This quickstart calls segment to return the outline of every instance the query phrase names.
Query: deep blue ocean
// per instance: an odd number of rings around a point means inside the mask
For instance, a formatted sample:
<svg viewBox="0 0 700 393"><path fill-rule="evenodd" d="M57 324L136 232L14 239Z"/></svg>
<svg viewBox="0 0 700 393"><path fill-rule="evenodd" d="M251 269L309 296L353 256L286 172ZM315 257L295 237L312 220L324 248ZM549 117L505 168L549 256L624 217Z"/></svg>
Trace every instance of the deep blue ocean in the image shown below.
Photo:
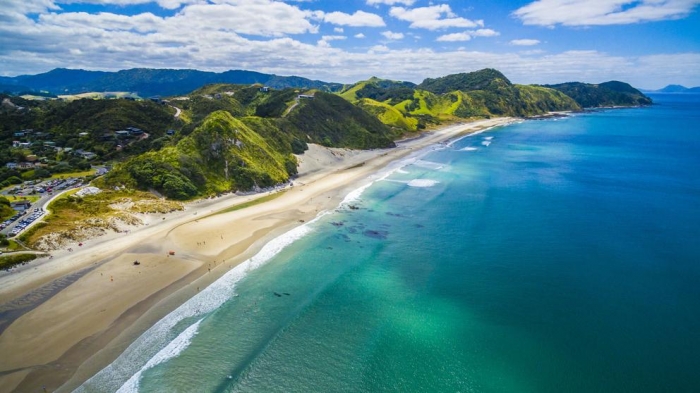
<svg viewBox="0 0 700 393"><path fill-rule="evenodd" d="M700 392L700 95L652 95L654 107L604 110L553 120L527 121L471 136L404 161L401 167L354 196L355 211L346 204L268 245L258 257L222 278L144 334L117 361L85 384L80 391L208 392Z"/></svg>

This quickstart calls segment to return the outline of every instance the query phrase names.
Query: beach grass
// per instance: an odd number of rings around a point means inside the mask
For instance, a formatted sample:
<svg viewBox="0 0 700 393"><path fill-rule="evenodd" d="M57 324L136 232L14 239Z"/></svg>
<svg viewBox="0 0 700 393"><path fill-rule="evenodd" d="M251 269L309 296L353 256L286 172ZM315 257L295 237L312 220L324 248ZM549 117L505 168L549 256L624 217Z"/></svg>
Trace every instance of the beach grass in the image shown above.
<svg viewBox="0 0 700 393"><path fill-rule="evenodd" d="M0 270L7 270L14 266L28 262L37 258L37 254L16 254L14 255L4 255L0 256Z"/></svg>
<svg viewBox="0 0 700 393"><path fill-rule="evenodd" d="M287 190L282 190L277 192L246 202L230 207L214 213L211 216L228 213L231 212L243 209L263 203L273 200L283 195Z"/></svg>
<svg viewBox="0 0 700 393"><path fill-rule="evenodd" d="M40 222L30 228L20 236L20 240L33 247L43 236L60 232L62 237L75 240L81 240L80 228L89 227L107 230L115 228L115 224L110 220L115 219L123 223L136 224L141 221L132 214L162 213L161 214L183 209L183 205L178 202L161 199L150 193L132 190L106 191L81 198L73 195L79 190L75 189L68 192L51 202L48 207L50 213Z"/></svg>
<svg viewBox="0 0 700 393"><path fill-rule="evenodd" d="M64 173L60 173L52 175L50 179L56 179L75 178L86 177L94 175L96 173L96 169L89 169L91 170L83 171L70 172Z"/></svg>

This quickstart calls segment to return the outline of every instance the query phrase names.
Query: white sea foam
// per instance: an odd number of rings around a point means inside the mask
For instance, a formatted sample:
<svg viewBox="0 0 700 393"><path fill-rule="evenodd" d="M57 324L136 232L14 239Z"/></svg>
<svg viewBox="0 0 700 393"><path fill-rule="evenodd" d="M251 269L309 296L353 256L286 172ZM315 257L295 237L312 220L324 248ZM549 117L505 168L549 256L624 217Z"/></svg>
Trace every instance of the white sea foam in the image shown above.
<svg viewBox="0 0 700 393"><path fill-rule="evenodd" d="M444 164L429 161L423 160L417 160L412 164L414 165L423 168L435 170L439 170L444 168Z"/></svg>
<svg viewBox="0 0 700 393"><path fill-rule="evenodd" d="M485 137L482 139L489 141L493 139L495 137L491 136L487 136L489 137Z"/></svg>
<svg viewBox="0 0 700 393"><path fill-rule="evenodd" d="M139 384L143 372L177 356L189 346L193 337L197 334L202 318L182 332L172 341L167 346L161 350L152 358L135 374L123 385L118 389L116 393L137 393Z"/></svg>
<svg viewBox="0 0 700 393"><path fill-rule="evenodd" d="M464 135L454 139L447 143L447 146L450 147L457 142L460 141L465 138L469 138L483 133L488 132L496 128L502 126L498 125L500 126L494 126L490 127ZM518 123L520 122L512 122L514 123L510 123L508 124Z"/></svg>
<svg viewBox="0 0 700 393"><path fill-rule="evenodd" d="M481 141L483 142L481 144L485 146L489 146L491 143L491 141L487 141L489 140L485 141Z"/></svg>
<svg viewBox="0 0 700 393"><path fill-rule="evenodd" d="M477 147L473 147L469 146L470 147L466 147L459 150L460 151L475 151L479 149Z"/></svg>
<svg viewBox="0 0 700 393"><path fill-rule="evenodd" d="M428 179L415 179L408 182L407 183L408 186L413 187L420 188L424 188L431 187L439 183L439 181Z"/></svg>
<svg viewBox="0 0 700 393"><path fill-rule="evenodd" d="M400 168L396 170L396 173L403 174L409 174L410 172L405 170L401 168Z"/></svg>

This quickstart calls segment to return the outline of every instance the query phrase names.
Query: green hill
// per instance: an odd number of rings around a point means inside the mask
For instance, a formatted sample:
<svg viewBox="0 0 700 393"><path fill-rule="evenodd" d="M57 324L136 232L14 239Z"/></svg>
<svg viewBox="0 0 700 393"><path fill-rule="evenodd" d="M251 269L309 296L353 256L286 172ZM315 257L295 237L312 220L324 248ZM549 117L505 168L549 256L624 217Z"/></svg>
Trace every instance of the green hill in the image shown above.
<svg viewBox="0 0 700 393"><path fill-rule="evenodd" d="M248 190L258 187L264 188L283 182L296 173L296 159L292 154L291 142L288 137L281 135L275 125L264 119L237 119L225 111L218 111L209 115L200 126L196 128L192 134L185 137L174 146L168 146L156 152L148 152L135 157L115 167L104 179L104 185L111 186L121 185L146 190L153 189L170 198L177 199L188 199L195 196L228 191Z"/></svg>
<svg viewBox="0 0 700 393"><path fill-rule="evenodd" d="M92 162L107 162L113 160L121 160L151 150L157 150L165 144L169 138L166 134L167 129L180 127L180 123L173 117L174 112L172 108L149 101L135 101L120 99L102 100L84 99L67 102L58 100L44 101L24 100L18 97L10 97L14 107L7 105L0 108L0 164L4 167L7 162L23 162L28 155L34 155L43 162L51 173L63 173L82 168L90 164L77 153L84 151L94 155ZM142 130L142 134L118 135L115 131L125 130L128 126ZM0 171L0 182L9 177L19 175L14 172ZM16 147L14 142L23 143L24 147Z"/></svg>
<svg viewBox="0 0 700 393"><path fill-rule="evenodd" d="M626 83L617 81L612 81L599 84L590 84L578 82L573 82L554 85L545 85L545 87L555 89L571 97L582 107L586 108L601 107L629 106L652 105L652 100L641 92Z"/></svg>
<svg viewBox="0 0 700 393"><path fill-rule="evenodd" d="M417 87L438 94L442 94L454 91L461 91L465 92L472 91L497 91L504 87L513 85L502 73L494 69L483 69L475 72L448 75L440 78L433 79L427 78Z"/></svg>
<svg viewBox="0 0 700 393"><path fill-rule="evenodd" d="M523 117L543 114L550 111L575 110L581 109L575 102L565 95L550 89L521 85L514 85L499 71L492 69L485 69L474 72L450 75L435 79L427 79L418 86L436 94L445 94L449 92L459 91L462 95L463 103L453 112L460 117L512 116Z"/></svg>
<svg viewBox="0 0 700 393"><path fill-rule="evenodd" d="M507 116L524 117L543 114L552 111L579 110L580 106L569 97L556 90L535 86L514 85L499 71L490 69L475 72L450 75L441 78L427 79L419 85L403 82L388 81L375 78L345 87L339 94L344 98L376 116L381 121L388 126L405 131L417 131L433 124L468 118L480 118L496 116Z"/></svg>
<svg viewBox="0 0 700 393"><path fill-rule="evenodd" d="M393 139L399 136L398 132L393 131L374 116L357 106L353 105L338 95L320 92L316 92L313 98L300 98L297 106L284 119L283 126L289 126L294 133L308 142L319 143L328 146L340 146L363 149L394 146Z"/></svg>
<svg viewBox="0 0 700 393"><path fill-rule="evenodd" d="M176 143L169 144L156 151L148 151L117 165L103 180L105 186L124 186L145 190L154 190L172 199L188 199L201 195L268 187L284 182L297 173L297 163L293 153L302 153L306 147L306 141L332 146L359 148L393 147L393 140L397 135L373 116L336 95L320 92L300 98L294 89L263 92L257 87L249 87L217 85L204 87L189 95L190 99L182 102L193 117L203 116L207 109L224 107L206 115L204 119L191 125L193 130L185 135ZM211 94L213 98L201 98Z"/></svg>

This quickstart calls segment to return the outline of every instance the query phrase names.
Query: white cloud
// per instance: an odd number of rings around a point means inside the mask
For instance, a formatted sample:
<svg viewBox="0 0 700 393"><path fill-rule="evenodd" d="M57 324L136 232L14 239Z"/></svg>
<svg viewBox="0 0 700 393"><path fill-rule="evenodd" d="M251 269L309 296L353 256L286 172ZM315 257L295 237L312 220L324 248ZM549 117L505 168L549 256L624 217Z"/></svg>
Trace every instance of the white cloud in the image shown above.
<svg viewBox="0 0 700 393"><path fill-rule="evenodd" d="M399 7L393 7L389 10L391 16L400 20L411 22L410 28L421 28L431 30L437 30L455 27L468 28L483 27L483 20L474 21L460 17L453 13L448 4L441 4L425 7L421 7L410 9Z"/></svg>
<svg viewBox="0 0 700 393"><path fill-rule="evenodd" d="M201 3L201 0L56 0L56 3L67 4L87 4L110 5L125 6L152 3L156 3L161 7L167 9L177 9L184 5L190 4Z"/></svg>
<svg viewBox="0 0 700 393"><path fill-rule="evenodd" d="M490 29L476 29L478 30L470 31L470 34L475 37L493 37L498 36L501 34L500 33L494 30Z"/></svg>
<svg viewBox="0 0 700 393"><path fill-rule="evenodd" d="M344 31L345 30L341 27L335 27L334 30L334 32L339 33L343 33Z"/></svg>
<svg viewBox="0 0 700 393"><path fill-rule="evenodd" d="M390 48L384 45L374 45L368 52L368 54L385 53L390 52Z"/></svg>
<svg viewBox="0 0 700 393"><path fill-rule="evenodd" d="M367 4L370 5L378 5L382 4L387 5L402 4L408 6L412 6L415 2L415 0L367 0Z"/></svg>
<svg viewBox="0 0 700 393"><path fill-rule="evenodd" d="M342 26L365 27L381 27L386 25L382 18L378 15L361 11L357 11L353 14L349 14L336 11L324 15L323 20L326 22Z"/></svg>
<svg viewBox="0 0 700 393"><path fill-rule="evenodd" d="M341 35L324 35L323 34L322 39L327 41L338 40L344 40L348 37Z"/></svg>
<svg viewBox="0 0 700 393"><path fill-rule="evenodd" d="M381 33L385 38L392 40L400 40L404 38L404 34L399 32L385 31Z"/></svg>
<svg viewBox="0 0 700 393"><path fill-rule="evenodd" d="M532 46L537 45L541 42L540 41L535 39L514 39L516 40L511 40L510 43L511 45L522 46Z"/></svg>
<svg viewBox="0 0 700 393"><path fill-rule="evenodd" d="M266 0L227 0L226 4L197 4L185 7L172 19L181 19L185 22L195 22L199 25L209 28L216 27L222 30L229 30L241 34L265 36L281 36L287 34L300 34L308 32L316 32L318 27L311 24L309 20L313 15L308 11L303 11L296 7L278 1Z"/></svg>
<svg viewBox="0 0 700 393"><path fill-rule="evenodd" d="M354 36L354 37L359 39L367 37L362 33L359 33Z"/></svg>
<svg viewBox="0 0 700 393"><path fill-rule="evenodd" d="M468 41L475 37L492 37L500 35L497 31L490 29L476 29L478 30L464 31L466 32L448 34L440 36L435 41L446 42L459 42Z"/></svg>
<svg viewBox="0 0 700 393"><path fill-rule="evenodd" d="M513 15L527 25L553 26L557 25L576 26L609 25L628 24L681 18L687 16L699 4L700 0L537 0L516 10Z"/></svg>
<svg viewBox="0 0 700 393"><path fill-rule="evenodd" d="M458 42L467 41L471 40L472 36L467 32L463 32L461 33L453 33L440 36L436 39L436 41L445 42Z"/></svg>
<svg viewBox="0 0 700 393"><path fill-rule="evenodd" d="M622 56L593 51L570 51L558 53L545 53L541 51L515 51L534 47L513 48L515 53L478 52L465 50L400 49L394 50L366 38L364 49L352 50L330 47L334 40L346 35L337 34L322 36L319 42L306 43L287 35L316 31L313 21L326 15L265 1L283 20L271 22L262 28L266 35L247 34L259 26L258 15L252 13L257 10L263 23L277 17L276 13L258 11L262 0L242 1L238 3L188 5L167 17L146 13L130 16L113 13L93 14L61 11L52 7L53 3L45 1L24 2L17 0L10 7L0 8L0 74L11 75L40 73L58 67L98 70L116 70L135 67L162 68L191 68L212 71L245 69L282 75L295 75L336 82L350 83L376 75L381 77L419 82L426 78L490 67L498 69L516 83L555 83L576 80L596 83L616 79L626 81L637 87L658 88L673 82L695 87L700 83L700 53L669 53L644 56ZM205 8L219 5L241 12L244 16L227 15L235 19L210 17ZM489 36L488 29L465 28L461 34Z"/></svg>
<svg viewBox="0 0 700 393"><path fill-rule="evenodd" d="M545 51L540 49L534 49L532 50L527 50L519 51L518 53L522 55L528 56L529 55L539 55L545 53Z"/></svg>

